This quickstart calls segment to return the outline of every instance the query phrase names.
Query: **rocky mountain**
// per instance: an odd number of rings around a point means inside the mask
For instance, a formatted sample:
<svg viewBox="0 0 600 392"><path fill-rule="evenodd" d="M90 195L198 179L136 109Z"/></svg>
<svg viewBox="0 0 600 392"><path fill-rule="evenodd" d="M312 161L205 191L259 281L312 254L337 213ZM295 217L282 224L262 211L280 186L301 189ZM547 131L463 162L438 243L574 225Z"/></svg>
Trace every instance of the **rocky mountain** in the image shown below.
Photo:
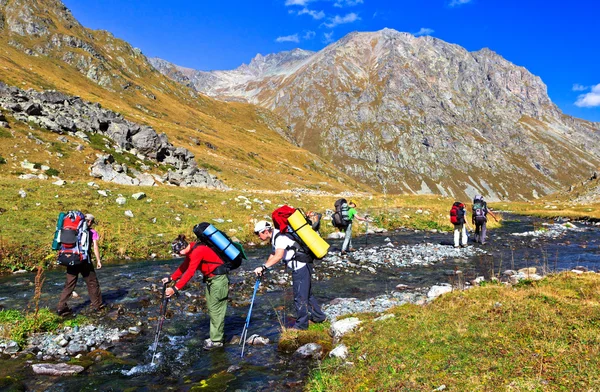
<svg viewBox="0 0 600 392"><path fill-rule="evenodd" d="M281 136L289 132L284 121L269 110L245 103L217 101L169 79L156 70L140 50L104 31L93 31L82 26L59 0L0 0L0 81L6 84L1 124L10 128L0 127L0 157L10 165L0 165L0 175L21 176L19 163L27 160L47 166L50 162L67 179L89 179L89 168L97 159L97 154L129 157L135 163L144 137L151 149L144 154L158 170L155 174L164 180L164 171L171 168L174 176L165 182L187 185L203 183L238 189L261 189L278 190L299 188L335 192L359 185L325 160L290 143ZM46 102L41 96L50 89L67 97L60 103ZM16 104L23 106L40 105L35 115L17 109ZM177 162L164 161L161 151L178 156ZM80 146L77 132L88 134L90 141ZM51 156L39 155L40 145L52 152ZM263 68L277 65L265 61ZM119 130L112 133L105 126ZM135 168L147 163L140 161ZM116 169L124 169L120 162Z"/></svg>
<svg viewBox="0 0 600 392"><path fill-rule="evenodd" d="M158 58L149 59L150 63L158 70L172 79L193 88L203 93L226 100L232 100L239 99L245 101L253 100L252 92L247 92L246 86L253 81L268 78L273 82L280 81L301 67L307 58L312 56L314 52L298 49L265 56L258 54L248 65L244 64L233 71L218 71L206 72L178 66Z"/></svg>
<svg viewBox="0 0 600 392"><path fill-rule="evenodd" d="M296 143L328 160L350 176L385 192L432 193L462 198L481 193L490 200L509 199L530 199L566 188L574 178L585 178L600 165L600 124L565 116L552 102L541 79L488 49L472 52L429 36L419 37L389 29L376 32L352 33L316 53L302 53L296 60L265 68L266 72L248 72L253 63L264 58L258 55L250 65L231 71L195 72L187 70L180 79L201 92L214 97L247 101L272 110L284 119ZM275 58L279 55L268 55L263 59Z"/></svg>

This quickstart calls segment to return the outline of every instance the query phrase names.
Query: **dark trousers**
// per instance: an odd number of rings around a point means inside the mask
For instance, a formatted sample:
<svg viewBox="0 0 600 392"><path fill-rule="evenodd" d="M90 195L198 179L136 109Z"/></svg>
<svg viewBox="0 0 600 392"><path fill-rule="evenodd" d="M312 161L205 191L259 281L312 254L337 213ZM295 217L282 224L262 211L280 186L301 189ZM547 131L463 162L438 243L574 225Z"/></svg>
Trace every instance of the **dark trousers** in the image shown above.
<svg viewBox="0 0 600 392"><path fill-rule="evenodd" d="M293 328L307 330L309 319L318 322L324 321L326 317L316 299L312 293L312 285L311 281L312 269L312 264L307 264L306 266L292 272L293 289L294 297L294 303L297 317Z"/></svg>
<svg viewBox="0 0 600 392"><path fill-rule="evenodd" d="M85 261L79 265L67 267L66 283L61 294L57 309L59 312L67 307L67 301L71 296L76 286L79 274L81 274L87 286L92 308L98 309L102 303L102 298L99 283L94 268L90 262Z"/></svg>
<svg viewBox="0 0 600 392"><path fill-rule="evenodd" d="M475 241L483 244L486 240L486 220L476 220L475 223Z"/></svg>

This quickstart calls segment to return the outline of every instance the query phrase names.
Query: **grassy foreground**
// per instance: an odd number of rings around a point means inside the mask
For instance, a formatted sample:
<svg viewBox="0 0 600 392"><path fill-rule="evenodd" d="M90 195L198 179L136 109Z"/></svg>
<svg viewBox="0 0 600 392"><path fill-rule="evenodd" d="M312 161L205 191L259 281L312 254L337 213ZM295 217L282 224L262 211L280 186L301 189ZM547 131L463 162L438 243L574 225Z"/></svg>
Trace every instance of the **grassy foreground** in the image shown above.
<svg viewBox="0 0 600 392"><path fill-rule="evenodd" d="M525 282L516 287L508 287L497 285L482 287L446 295L423 307L408 305L393 309L394 318L373 322L374 315L358 315L364 322L357 333L346 335L343 340L349 349L348 360L326 359L311 377L305 389L312 391L430 391L445 385L448 391L490 391L494 390L529 391L592 391L600 389L600 276L593 274L576 275L571 273L561 273L537 282Z"/></svg>
<svg viewBox="0 0 600 392"><path fill-rule="evenodd" d="M52 262L55 253L50 249L58 212L77 209L94 214L98 222L97 229L101 237L100 245L103 261L112 262L133 259L164 258L170 258L170 243L180 232L192 238L192 227L203 220L213 223L221 230L245 243L257 240L252 231L256 220L270 219L271 212L281 204L288 204L306 211L316 210L324 213L326 209L333 209L334 202L339 196L323 196L289 192L231 191L219 191L194 188L161 187L130 187L98 182L99 189L88 186L86 182L71 182L63 186L56 186L49 181L8 179L0 177L0 273L18 269L31 269L43 262ZM388 196L359 194L347 199L356 201L359 215L369 214L374 221L373 226L388 228L407 227L418 229L447 231L452 229L448 216L452 200L435 196ZM324 236L336 230L325 220L322 225L322 232ZM132 199L131 195L138 192L145 192L146 198L139 200ZM127 199L125 205L118 205L115 200L120 194ZM355 234L364 233L366 226L361 224L354 230ZM99 194L97 190L107 190L108 198ZM133 219L124 215L127 209L133 213ZM23 199L19 194L20 189L28 194Z"/></svg>

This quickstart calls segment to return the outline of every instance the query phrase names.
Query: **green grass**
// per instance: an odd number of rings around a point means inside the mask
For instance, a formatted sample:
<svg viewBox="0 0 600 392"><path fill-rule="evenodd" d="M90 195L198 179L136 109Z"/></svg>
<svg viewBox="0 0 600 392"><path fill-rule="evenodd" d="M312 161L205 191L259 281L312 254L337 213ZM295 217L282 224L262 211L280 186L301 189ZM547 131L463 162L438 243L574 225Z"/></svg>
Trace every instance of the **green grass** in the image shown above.
<svg viewBox="0 0 600 392"><path fill-rule="evenodd" d="M359 332L347 335L342 341L349 347L348 365L336 359L327 359L312 374L305 389L309 391L431 391L444 384L449 391L488 391L505 390L528 391L551 391L598 390L600 386L600 276L593 274L578 275L566 273L551 276L541 281L510 287L492 285L446 295L425 306L406 305L390 310L396 317L378 322L372 322L374 315L358 315L364 321Z"/></svg>
<svg viewBox="0 0 600 392"><path fill-rule="evenodd" d="M73 327L82 325L89 322L85 317L79 315L73 319L68 320L64 320L54 312L46 308L40 309L36 316L33 312L25 313L15 310L0 310L0 329L2 332L2 337L16 341L23 348L29 335L34 333L43 332L53 332L60 328L67 326Z"/></svg>
<svg viewBox="0 0 600 392"><path fill-rule="evenodd" d="M98 221L97 230L100 235L100 249L103 262L143 259L148 259L153 253L158 258L170 258L170 242L181 233L193 239L192 227L203 220L213 223L220 229L244 243L258 241L253 232L254 221L269 219L273 210L283 203L306 210L324 211L332 208L336 197L253 191L221 191L191 188L165 187L130 187L98 182L101 188L110 191L109 197L103 197L85 181L69 182L60 188L49 181L8 179L0 177L0 223L0 272L13 271L17 269L32 269L45 260L51 264L55 254L50 247L56 224L56 218L59 212L77 209L94 214ZM447 218L451 200L437 197L398 196L394 197L370 196L355 198L359 215L370 214L375 221L369 228L376 226L391 229L401 226L418 229L437 229L446 231L453 229ZM322 223L322 234L326 236L335 230L327 220ZM239 196L246 196L251 202L252 208L248 210L243 202L234 200ZM138 201L131 198L132 194L141 191L147 193L147 198ZM128 199L124 206L117 205L115 200L120 193ZM354 231L355 235L364 234L367 225L358 224ZM124 215L125 210L131 210L135 218L129 218ZM27 193L27 198L21 198L18 193L21 188ZM270 204L253 202L254 199L269 200ZM224 223L216 223L212 219L223 219Z"/></svg>

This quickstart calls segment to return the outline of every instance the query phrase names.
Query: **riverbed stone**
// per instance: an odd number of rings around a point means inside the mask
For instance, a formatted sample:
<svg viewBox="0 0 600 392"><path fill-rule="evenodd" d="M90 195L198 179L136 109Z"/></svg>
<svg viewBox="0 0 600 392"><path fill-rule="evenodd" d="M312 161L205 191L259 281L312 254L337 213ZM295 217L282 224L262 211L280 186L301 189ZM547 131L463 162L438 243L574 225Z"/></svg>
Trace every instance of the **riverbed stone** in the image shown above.
<svg viewBox="0 0 600 392"><path fill-rule="evenodd" d="M518 273L527 274L535 274L537 271L538 270L534 267L529 267L527 268L522 268L518 270Z"/></svg>
<svg viewBox="0 0 600 392"><path fill-rule="evenodd" d="M67 347L68 354L75 355L81 352L86 352L88 351L88 347L83 343L77 342L71 342Z"/></svg>
<svg viewBox="0 0 600 392"><path fill-rule="evenodd" d="M294 354L295 357L306 359L312 358L313 359L321 359L323 352L323 347L316 343L308 343L298 348Z"/></svg>
<svg viewBox="0 0 600 392"><path fill-rule="evenodd" d="M68 376L77 374L82 372L85 370L83 366L75 365L70 365L65 363L53 364L45 363L40 364L33 364L32 367L33 371L35 374L55 376Z"/></svg>
<svg viewBox="0 0 600 392"><path fill-rule="evenodd" d="M261 336L257 334L253 334L246 340L246 344L253 345L267 345L271 342L270 341L269 339L265 337L261 337Z"/></svg>

